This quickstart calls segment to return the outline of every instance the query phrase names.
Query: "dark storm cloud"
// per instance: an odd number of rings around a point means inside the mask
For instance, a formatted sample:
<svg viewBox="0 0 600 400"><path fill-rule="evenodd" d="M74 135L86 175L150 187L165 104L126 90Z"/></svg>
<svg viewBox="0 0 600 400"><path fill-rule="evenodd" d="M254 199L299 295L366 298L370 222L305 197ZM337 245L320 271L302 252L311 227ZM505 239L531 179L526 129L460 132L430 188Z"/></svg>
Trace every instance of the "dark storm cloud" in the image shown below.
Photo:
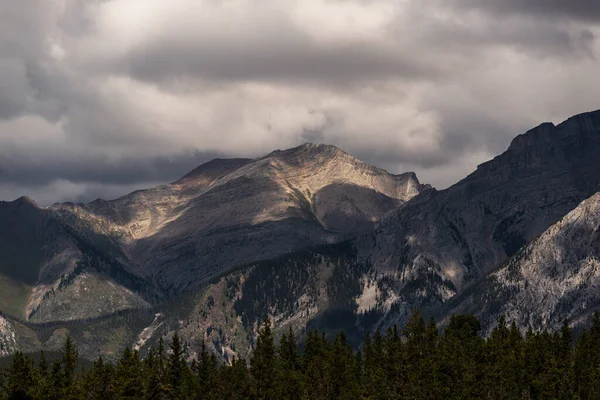
<svg viewBox="0 0 600 400"><path fill-rule="evenodd" d="M298 37L290 37L253 43L238 43L224 44L203 40L183 44L159 42L153 43L151 47L137 49L124 61L128 72L141 79L151 82L162 82L186 76L190 76L214 82L256 81L292 84L308 84L344 86L362 85L365 81L382 80L391 78L408 80L423 79L434 79L441 74L436 65L422 63L419 59L411 58L409 54L402 54L395 48L363 43L322 47L299 35Z"/></svg>
<svg viewBox="0 0 600 400"><path fill-rule="evenodd" d="M483 10L501 16L502 14L523 15L530 15L536 17L549 17L561 19L574 19L588 22L591 21L600 21L600 2L593 0L491 0L450 0L447 2L458 6Z"/></svg>
<svg viewBox="0 0 600 400"><path fill-rule="evenodd" d="M57 200L91 200L97 197L115 197L134 189L174 180L208 159L218 156L255 157L308 141L333 143L366 161L401 173L405 169L415 169L422 180L443 187L459 179L481 162L503 151L514 136L546 120L557 122L575 113L598 108L598 42L600 10L599 1L521 0L375 0L368 2L357 0L222 1L182 0L147 2L131 0L32 0L27 2L3 1L0 14L0 199L11 199L27 193L45 204Z"/></svg>
<svg viewBox="0 0 600 400"><path fill-rule="evenodd" d="M73 157L67 154L61 155L53 160L44 161L42 165L37 164L35 160L24 156L16 157L9 161L0 159L0 163L5 166L0 172L0 184L20 184L30 186L49 184L58 178L75 183L130 185L141 182L169 182L174 181L201 164L215 158L220 155L196 152L191 154L177 154L168 158L163 157L136 159L120 159L115 161L97 157Z"/></svg>

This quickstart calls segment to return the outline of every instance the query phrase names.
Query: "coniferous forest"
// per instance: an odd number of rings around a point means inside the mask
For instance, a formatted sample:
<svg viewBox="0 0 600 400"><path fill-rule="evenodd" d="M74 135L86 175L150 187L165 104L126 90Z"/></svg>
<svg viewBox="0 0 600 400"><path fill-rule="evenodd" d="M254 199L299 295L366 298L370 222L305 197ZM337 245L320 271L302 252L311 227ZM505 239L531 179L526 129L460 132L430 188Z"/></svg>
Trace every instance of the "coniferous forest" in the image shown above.
<svg viewBox="0 0 600 400"><path fill-rule="evenodd" d="M479 320L469 315L454 315L441 333L433 320L427 323L418 311L414 311L404 328L395 328L367 336L359 351L354 351L343 332L330 341L323 332L309 331L300 351L294 332L290 330L276 342L268 318L264 321L256 341L255 350L249 361L234 359L229 363L222 363L202 346L195 360L187 361L185 345L176 333L167 347L162 340L143 357L136 351L126 349L116 364L105 362L101 357L88 368L78 368L78 352L72 340L68 338L62 347L59 358L51 363L42 355L38 361L21 353L15 353L10 366L1 374L0 399L334 399L600 399L600 315L593 314L589 330L584 330L575 338L567 320L557 332L527 332L523 335L516 326L502 318L488 337L482 337Z"/></svg>

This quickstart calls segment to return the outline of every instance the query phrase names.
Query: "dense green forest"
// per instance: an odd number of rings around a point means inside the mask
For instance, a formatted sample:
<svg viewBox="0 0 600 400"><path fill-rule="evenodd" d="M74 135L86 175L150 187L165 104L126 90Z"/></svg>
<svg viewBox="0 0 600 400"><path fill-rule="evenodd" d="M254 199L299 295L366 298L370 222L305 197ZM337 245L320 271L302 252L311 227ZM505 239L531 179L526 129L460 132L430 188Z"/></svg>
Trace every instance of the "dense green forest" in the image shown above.
<svg viewBox="0 0 600 400"><path fill-rule="evenodd" d="M590 329L582 331L576 340L566 320L558 332L527 332L523 336L514 323L509 324L503 317L488 338L481 337L479 320L469 315L453 315L442 334L432 319L428 324L416 309L403 329L396 328L367 336L360 350L354 352L343 331L330 341L322 332L308 331L300 351L294 332L290 330L276 342L269 319L264 321L256 340L255 349L249 361L234 359L230 365L221 363L203 347L197 350L198 357L190 362L185 358L189 351L176 333L168 346L161 341L142 358L138 352L126 349L115 366L100 358L87 368L78 367L78 352L70 338L65 342L58 358L49 363L43 355L37 360L17 352L0 379L0 399L322 399L600 399L600 317L596 312L590 322Z"/></svg>

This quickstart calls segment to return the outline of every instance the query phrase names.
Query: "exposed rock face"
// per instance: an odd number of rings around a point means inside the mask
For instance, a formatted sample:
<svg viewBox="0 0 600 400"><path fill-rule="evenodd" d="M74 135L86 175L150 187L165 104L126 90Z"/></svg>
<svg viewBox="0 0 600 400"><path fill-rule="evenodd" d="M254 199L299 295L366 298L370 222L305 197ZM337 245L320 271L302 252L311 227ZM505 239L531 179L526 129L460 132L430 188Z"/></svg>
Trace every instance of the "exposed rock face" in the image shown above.
<svg viewBox="0 0 600 400"><path fill-rule="evenodd" d="M273 317L276 332L290 325L299 330L315 327L335 330L344 327L356 341L369 329L403 322L412 306L442 317L450 312L474 312L490 328L500 312L516 319L522 327L553 327L564 317L579 318L598 304L600 198L595 193L600 191L600 111L574 117L557 126L546 123L514 139L507 152L479 166L475 172L445 191L426 190L411 173L396 176L360 162L333 146L307 145L284 151L276 151L260 159L213 160L173 183L134 193L113 201L98 200L87 205L59 204L43 210L26 199L0 205L0 236L12 244L0 249L0 272L33 286L26 312L31 320L48 321L70 317L106 315L92 308L95 300L100 309L135 310L139 317L117 315L110 323L96 317L93 326L104 335L101 348L94 347L93 334L77 338L88 354L118 352L119 346L136 344L142 350L160 336L178 330L189 344L204 340L224 357L247 354L258 322L267 314ZM53 347L69 328L56 328L50 339L39 328L9 320L18 338L35 337L30 348ZM9 259L35 255L31 276L14 275ZM70 298L86 299L89 281L97 287L86 306L76 311ZM35 243L35 252L13 246L24 241ZM162 304L159 291L175 297L175 302ZM64 291L49 300L47 295L52 289ZM201 291L183 291L193 285L201 285ZM101 301L96 292L111 292ZM291 253L312 245L322 246Z"/></svg>
<svg viewBox="0 0 600 400"><path fill-rule="evenodd" d="M49 276L63 273L73 266L76 257L69 257L69 259L63 259L59 256L53 257L55 250L67 252L76 252L71 238L58 223L51 218L50 212L37 206L31 199L23 197L11 202L0 202L0 274L25 283L31 285L44 280Z"/></svg>
<svg viewBox="0 0 600 400"><path fill-rule="evenodd" d="M29 320L35 322L82 320L98 317L126 309L147 308L151 305L139 295L107 278L93 271L85 271L73 277L71 281L56 289L52 289L47 296L29 316Z"/></svg>
<svg viewBox="0 0 600 400"><path fill-rule="evenodd" d="M577 206L580 202L600 189L600 111L573 117L557 126L547 123L515 138L505 153L478 167L476 171L449 189L439 192L429 191L402 206L379 223L372 240L358 240L364 256L370 258L381 276L393 280L393 289L399 305L407 303L435 307L450 299L466 287L501 265L521 248ZM402 318L402 313L395 313L391 319Z"/></svg>
<svg viewBox="0 0 600 400"><path fill-rule="evenodd" d="M18 346L16 342L16 338L11 326L10 322L0 315L0 357L6 356L11 354L18 350Z"/></svg>
<svg viewBox="0 0 600 400"><path fill-rule="evenodd" d="M53 209L80 226L108 238L119 246L135 272L156 282L165 289L179 291L218 276L233 267L263 259L268 259L310 245L338 242L352 235L369 230L376 221L387 212L415 196L424 188L413 173L394 175L361 162L334 146L307 144L290 150L276 151L260 159L213 160L171 184L137 192L113 201L98 200L86 206L56 204Z"/></svg>
<svg viewBox="0 0 600 400"><path fill-rule="evenodd" d="M127 265L112 254L120 254L118 248L107 239L84 229L77 230L53 210L41 208L30 199L21 198L13 202L0 202L0 310L22 320L30 319L38 322L55 321L66 321L81 318L91 318L126 309L148 306L146 299L155 299L157 294L152 285L144 281L128 270Z"/></svg>
<svg viewBox="0 0 600 400"><path fill-rule="evenodd" d="M484 327L492 329L501 314L516 322L523 329L558 328L565 318L577 322L583 315L592 311L600 305L600 192L580 204L577 208L547 230L538 238L518 252L504 267L493 273L484 281L479 284L451 308L451 312L467 312L475 314L482 320Z"/></svg>
<svg viewBox="0 0 600 400"><path fill-rule="evenodd" d="M338 242L357 233L368 231L382 215L420 193L427 186L421 185L413 173L395 175L361 162L334 146L306 144L293 149L274 152L260 159L216 159L201 166L173 183L133 193L113 201L97 200L87 205L68 203L56 204L46 210L25 197L11 203L0 203L0 283L5 279L25 285L22 311L16 317L37 322L63 321L98 317L122 310L147 307L190 287L199 285L237 266L275 257L310 245ZM15 309L4 305L13 300L0 297L0 310Z"/></svg>

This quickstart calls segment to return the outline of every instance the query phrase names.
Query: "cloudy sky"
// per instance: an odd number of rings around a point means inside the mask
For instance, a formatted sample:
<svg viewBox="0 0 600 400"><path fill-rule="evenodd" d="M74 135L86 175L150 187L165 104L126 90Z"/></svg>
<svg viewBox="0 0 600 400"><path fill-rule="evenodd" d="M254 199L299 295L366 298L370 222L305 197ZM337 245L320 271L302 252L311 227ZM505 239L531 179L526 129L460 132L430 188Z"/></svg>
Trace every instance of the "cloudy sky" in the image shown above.
<svg viewBox="0 0 600 400"><path fill-rule="evenodd" d="M415 170L421 180L442 189L466 175L480 163L502 152L516 135L544 121L559 122L575 114L600 108L600 0L59 0L0 0L0 199L10 200L25 194L44 204L65 200L87 201L98 197L111 198L139 188L173 180L204 161L219 156L259 157L275 149L291 147L309 141L335 144L363 160L396 172Z"/></svg>

